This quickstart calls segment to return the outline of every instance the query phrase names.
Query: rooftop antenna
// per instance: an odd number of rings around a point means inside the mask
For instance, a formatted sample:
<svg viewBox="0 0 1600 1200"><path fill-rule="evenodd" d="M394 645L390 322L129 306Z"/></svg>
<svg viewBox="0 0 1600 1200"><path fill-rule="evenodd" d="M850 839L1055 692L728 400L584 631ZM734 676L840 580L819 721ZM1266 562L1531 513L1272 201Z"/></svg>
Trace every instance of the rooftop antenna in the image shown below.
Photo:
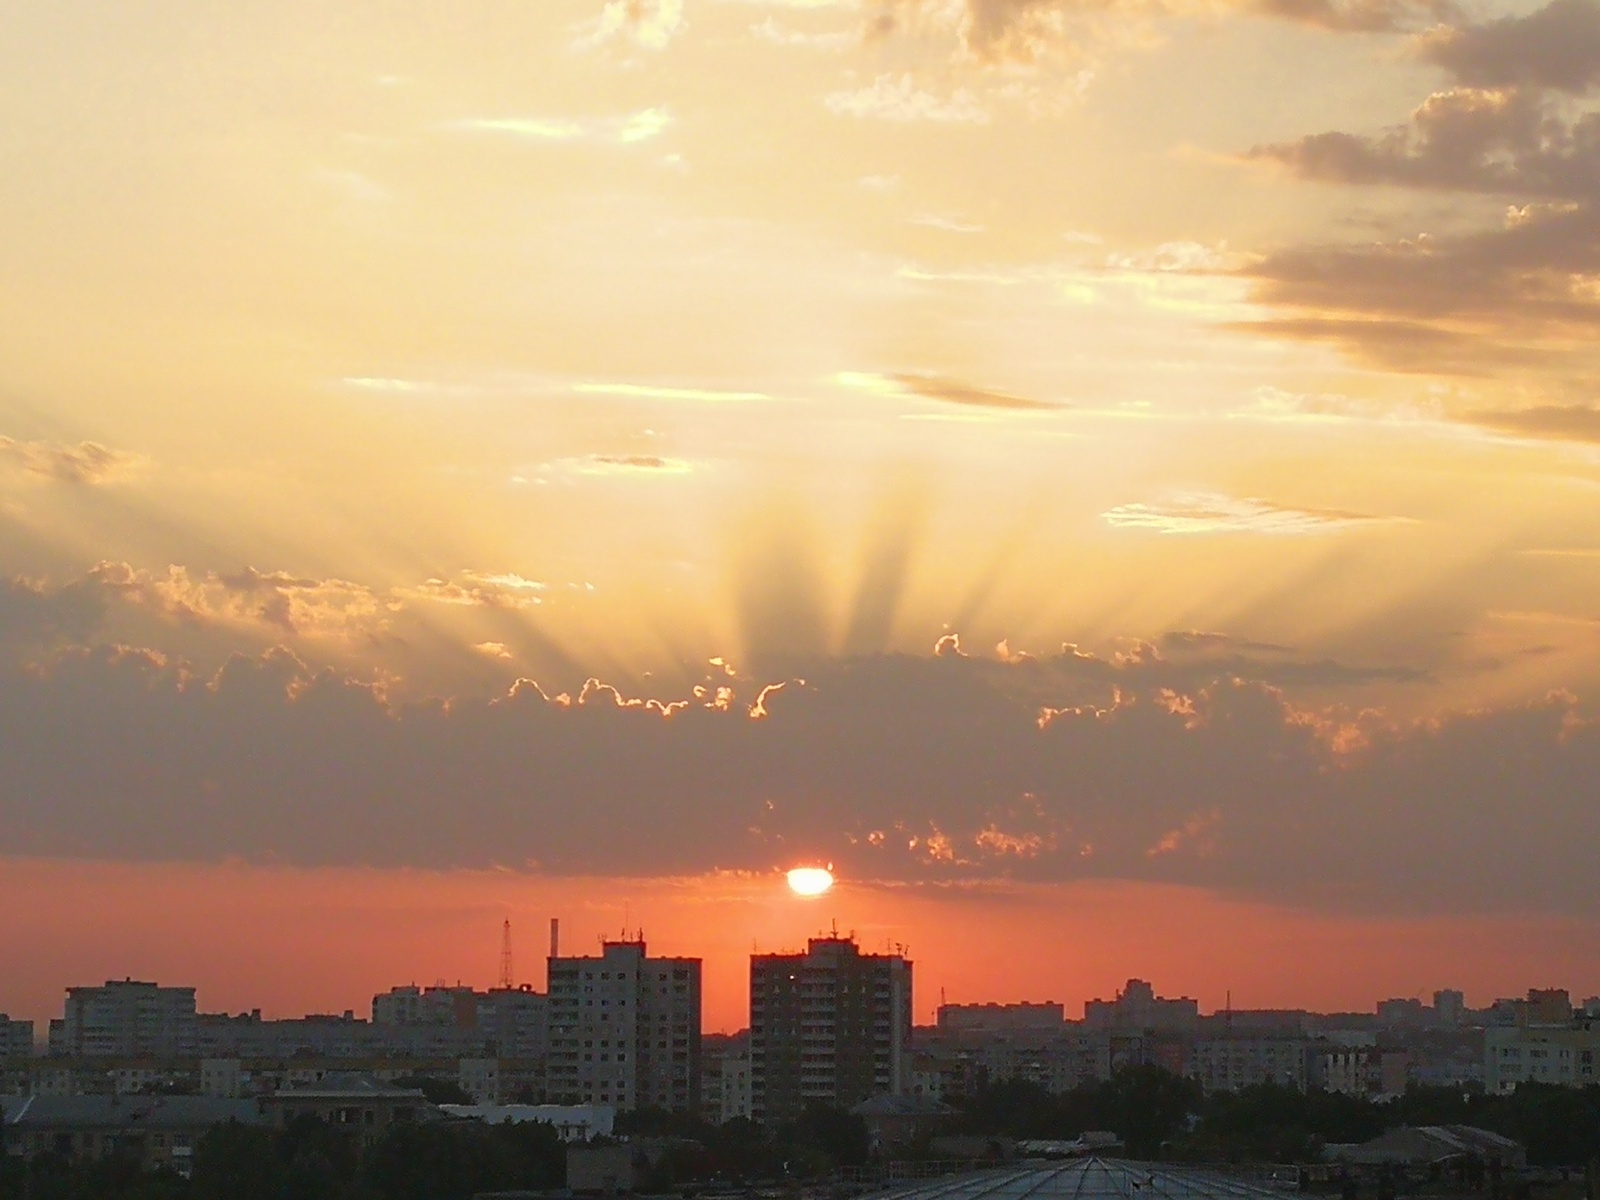
<svg viewBox="0 0 1600 1200"><path fill-rule="evenodd" d="M506 990L511 990L515 988L514 979L513 958L511 932L511 924L508 917L503 923L499 987Z"/></svg>

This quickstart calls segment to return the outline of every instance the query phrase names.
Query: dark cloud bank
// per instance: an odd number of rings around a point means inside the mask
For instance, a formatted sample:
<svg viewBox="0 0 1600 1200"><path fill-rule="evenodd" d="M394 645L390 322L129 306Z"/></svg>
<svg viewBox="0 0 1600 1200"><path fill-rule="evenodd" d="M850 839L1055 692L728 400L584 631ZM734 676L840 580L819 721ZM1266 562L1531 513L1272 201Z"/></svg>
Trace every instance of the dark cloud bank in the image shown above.
<svg viewBox="0 0 1600 1200"><path fill-rule="evenodd" d="M1300 710L1264 677L1337 684L1367 674L1189 634L1111 660L1077 653L1006 661L953 654L816 659L778 688L716 675L698 695L669 705L627 699L597 683L573 697L549 697L527 681L496 698L390 705L376 689L302 664L286 651L234 660L213 678L197 678L147 652L103 648L62 651L45 666L0 671L0 843L11 854L445 867L499 865L557 873L664 874L719 868L767 869L810 854L829 858L851 877L896 881L1109 878L1197 883L1286 902L1390 911L1594 908L1600 901L1591 852L1600 834L1600 723L1570 698L1396 728L1372 716L1335 720Z"/></svg>

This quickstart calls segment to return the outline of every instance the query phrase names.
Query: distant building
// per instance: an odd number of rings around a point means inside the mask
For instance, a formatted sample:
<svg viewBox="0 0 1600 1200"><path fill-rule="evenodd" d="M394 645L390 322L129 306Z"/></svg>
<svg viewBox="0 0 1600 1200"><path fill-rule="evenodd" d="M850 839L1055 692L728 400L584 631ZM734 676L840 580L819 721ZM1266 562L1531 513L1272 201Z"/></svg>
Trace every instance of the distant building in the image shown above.
<svg viewBox="0 0 1600 1200"><path fill-rule="evenodd" d="M697 958L650 958L643 940L604 942L599 957L558 957L549 959L549 1045L547 1074L549 1098L560 1104L610 1104L621 1110L656 1107L672 1111L698 1111L701 1106L701 960Z"/></svg>
<svg viewBox="0 0 1600 1200"><path fill-rule="evenodd" d="M74 1057L175 1058L195 1057L198 1044L194 987L162 987L155 983L126 980L108 982L102 987L69 987L62 1019L50 1022L49 1053Z"/></svg>
<svg viewBox="0 0 1600 1200"><path fill-rule="evenodd" d="M146 1168L166 1167L188 1176L195 1147L207 1131L229 1121L251 1126L263 1122L256 1102L191 1096L33 1096L4 1099L5 1151L25 1158L47 1152L69 1158L99 1158L114 1154L133 1158Z"/></svg>
<svg viewBox="0 0 1600 1200"><path fill-rule="evenodd" d="M282 1128L299 1118L314 1117L367 1146L377 1141L393 1126L412 1124L438 1118L439 1112L418 1089L396 1087L364 1076L348 1075L329 1075L313 1086L280 1090L259 1101L263 1112L272 1125Z"/></svg>
<svg viewBox="0 0 1600 1200"><path fill-rule="evenodd" d="M751 957L751 1115L757 1121L777 1123L796 1118L810 1101L848 1109L880 1094L903 1095L909 1079L912 1018L912 964L899 954L862 954L853 937L812 938L805 953L757 955Z"/></svg>
<svg viewBox="0 0 1600 1200"><path fill-rule="evenodd" d="M1206 1092L1237 1091L1249 1086L1268 1082L1305 1090L1313 1078L1312 1041L1304 1036L1235 1035L1231 1036L1197 1038L1191 1047L1189 1075L1198 1081Z"/></svg>
<svg viewBox="0 0 1600 1200"><path fill-rule="evenodd" d="M204 1096L229 1099L242 1097L244 1093L244 1075L241 1060L236 1058L222 1059L209 1058L202 1060L200 1070L200 1094Z"/></svg>
<svg viewBox="0 0 1600 1200"><path fill-rule="evenodd" d="M1001 1032L1026 1030L1033 1031L1060 1032L1066 1023L1064 1005L1054 1002L1019 1002L1021 1003L941 1004L937 1011L937 1024L940 1030Z"/></svg>
<svg viewBox="0 0 1600 1200"><path fill-rule="evenodd" d="M1375 1009L1379 1025L1393 1029L1419 1029L1428 1024L1429 1012L1419 999L1411 998L1395 998L1379 1001Z"/></svg>
<svg viewBox="0 0 1600 1200"><path fill-rule="evenodd" d="M1433 1005L1437 1024L1448 1027L1456 1027L1465 1023L1466 1010L1464 993L1454 989L1444 989L1433 992Z"/></svg>
<svg viewBox="0 0 1600 1200"><path fill-rule="evenodd" d="M1085 1024L1095 1030L1159 1030L1186 1032L1195 1029L1199 1019L1199 1006L1196 1000L1188 997L1166 998L1156 996L1151 983L1131 978L1113 1001L1091 1000L1085 1002Z"/></svg>
<svg viewBox="0 0 1600 1200"><path fill-rule="evenodd" d="M751 1114L751 1080L750 1039L748 1031L732 1035L707 1035L702 1042L702 1114L706 1119L719 1124L738 1118L749 1118Z"/></svg>
<svg viewBox="0 0 1600 1200"><path fill-rule="evenodd" d="M23 1059L32 1057L34 1053L34 1023L29 1020L15 1020L4 1014L0 1014L0 1059Z"/></svg>
<svg viewBox="0 0 1600 1200"><path fill-rule="evenodd" d="M403 1026L474 1027L477 1022L478 995L472 988L458 985L453 987L441 986L422 988L411 985L392 988L389 992L373 996L371 1011L373 1025Z"/></svg>
<svg viewBox="0 0 1600 1200"><path fill-rule="evenodd" d="M1532 1082L1571 1086L1582 1086L1600 1082L1596 1067L1600 1057L1600 1030L1582 1021L1555 1025L1492 1026L1485 1031L1484 1060L1484 1087L1490 1093L1512 1092L1522 1082Z"/></svg>
<svg viewBox="0 0 1600 1200"><path fill-rule="evenodd" d="M1360 1046L1347 1045L1324 1050L1320 1056L1320 1082L1327 1091L1368 1098L1400 1095L1404 1092L1409 1078L1411 1055L1408 1051L1380 1048L1376 1045Z"/></svg>
<svg viewBox="0 0 1600 1200"><path fill-rule="evenodd" d="M501 1100L501 1081L499 1060L494 1058L462 1058L457 1065L457 1085L470 1096L475 1105L498 1105Z"/></svg>
<svg viewBox="0 0 1600 1200"><path fill-rule="evenodd" d="M477 1027L487 1044L500 1058L533 1061L544 1061L548 1051L548 997L526 985L505 990L498 987L476 997Z"/></svg>

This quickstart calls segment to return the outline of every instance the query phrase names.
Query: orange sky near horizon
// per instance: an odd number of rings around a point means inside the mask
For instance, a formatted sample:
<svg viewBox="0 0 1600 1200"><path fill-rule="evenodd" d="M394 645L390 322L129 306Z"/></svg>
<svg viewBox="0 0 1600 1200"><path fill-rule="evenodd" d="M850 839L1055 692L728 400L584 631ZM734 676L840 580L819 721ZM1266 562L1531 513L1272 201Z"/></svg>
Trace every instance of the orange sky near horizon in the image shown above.
<svg viewBox="0 0 1600 1200"><path fill-rule="evenodd" d="M200 1011L262 1010L270 1018L349 1009L367 1017L372 993L403 983L463 982L483 989L496 981L502 920L512 920L519 981L542 987L549 916L561 917L564 953L590 953L600 937L642 927L653 953L697 955L705 960L704 1027L729 1032L747 1023L747 954L798 948L835 921L871 951L904 944L915 964L915 1020L930 1023L942 990L950 1002L1058 1000L1077 1018L1085 998L1110 997L1130 976L1150 979L1162 994L1195 996L1205 1012L1232 1005L1368 1012L1380 997L1429 996L1436 987L1462 987L1473 1006L1535 986L1568 987L1577 998L1600 990L1600 923L1548 916L1390 918L1309 914L1166 885L1090 882L943 895L936 889L884 888L842 881L828 897L807 901L789 894L780 874L661 880L567 879L499 873L296 869L237 865L142 865L0 859L0 907L26 917L0 926L0 960L30 968L0 974L0 1011L44 1023L60 1013L63 988L129 976L197 987Z"/></svg>

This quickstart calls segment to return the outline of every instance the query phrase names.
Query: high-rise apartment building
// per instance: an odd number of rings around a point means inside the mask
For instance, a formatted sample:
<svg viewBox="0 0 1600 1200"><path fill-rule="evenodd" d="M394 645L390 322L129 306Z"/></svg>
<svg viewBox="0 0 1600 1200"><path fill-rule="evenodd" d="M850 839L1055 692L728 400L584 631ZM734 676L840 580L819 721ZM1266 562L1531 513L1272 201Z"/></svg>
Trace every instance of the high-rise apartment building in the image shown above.
<svg viewBox="0 0 1600 1200"><path fill-rule="evenodd" d="M750 1003L751 1071L751 1108L754 1119L772 1124L796 1118L811 1101L848 1109L878 1094L904 1094L909 1077L912 1016L912 964L899 954L862 954L853 937L811 938L804 954L752 955Z"/></svg>
<svg viewBox="0 0 1600 1200"><path fill-rule="evenodd" d="M195 1057L198 1049L198 1028L194 987L161 987L155 983L126 980L108 982L102 987L69 987L63 1018L50 1024L49 1047L52 1055L170 1058Z"/></svg>
<svg viewBox="0 0 1600 1200"><path fill-rule="evenodd" d="M656 1107L673 1111L698 1111L701 1100L701 960L697 958L650 958L643 939L604 942L599 957L553 957L549 960L547 1089L553 1102L613 1104L620 1109Z"/></svg>

